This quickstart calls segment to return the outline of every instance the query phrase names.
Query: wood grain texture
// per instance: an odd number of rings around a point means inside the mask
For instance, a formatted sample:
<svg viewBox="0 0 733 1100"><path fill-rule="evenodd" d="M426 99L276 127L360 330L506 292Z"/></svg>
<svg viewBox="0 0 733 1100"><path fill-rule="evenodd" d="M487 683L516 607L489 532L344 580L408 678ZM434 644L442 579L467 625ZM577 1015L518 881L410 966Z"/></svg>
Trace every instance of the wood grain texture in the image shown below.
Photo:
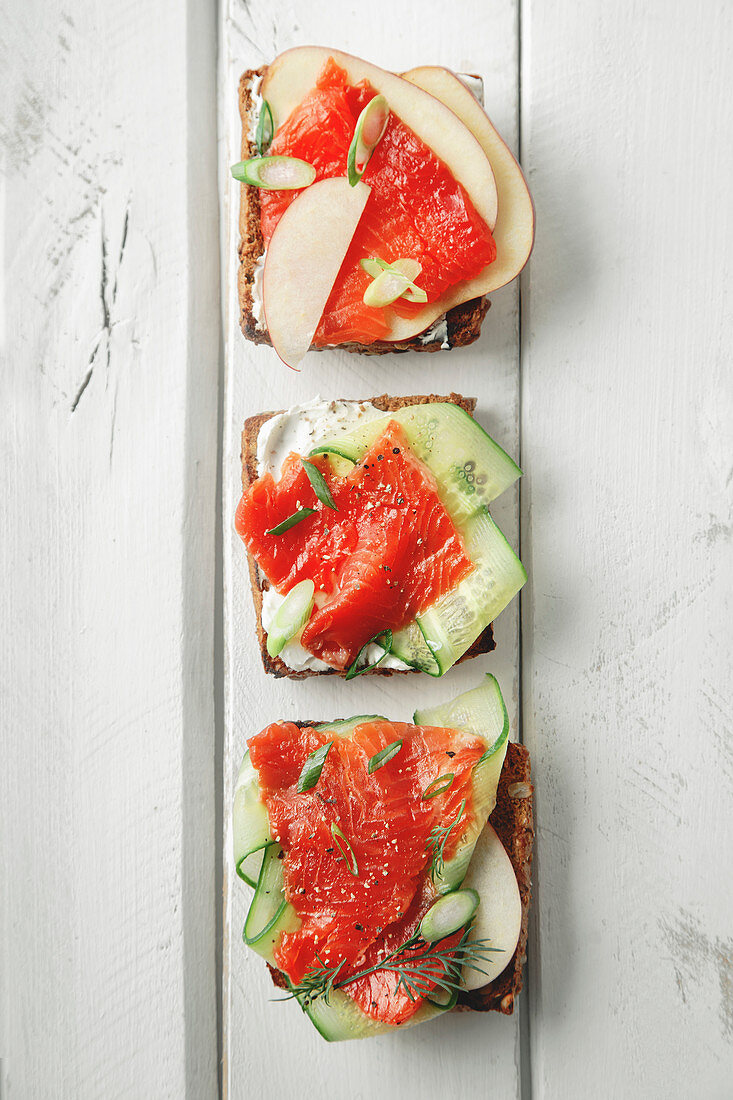
<svg viewBox="0 0 733 1100"><path fill-rule="evenodd" d="M531 579L523 600L523 738L532 752L538 838L530 1026L533 1097L729 1098L733 1032L731 910L731 607L730 592L733 294L729 263L733 244L730 180L733 169L733 8L729 5L670 5L660 1L585 5L528 1L523 7L522 150L537 208L538 235L522 309L523 552Z"/></svg>
<svg viewBox="0 0 733 1100"><path fill-rule="evenodd" d="M0 797L3 868L0 892L1 1092L4 1097L208 1097L216 1093L216 1022L214 949L213 629L218 301L214 128L215 18L202 4L110 5L32 1L5 5L0 29L3 277L1 464L2 759Z"/></svg>
<svg viewBox="0 0 733 1100"><path fill-rule="evenodd" d="M267 677L260 665L244 550L232 527L239 490L240 435L245 416L323 395L364 398L385 392L408 394L455 389L478 396L477 417L511 454L518 449L518 315L516 286L496 292L478 344L453 352L362 357L339 351L309 354L299 375L285 369L269 348L249 345L239 332L236 275L238 192L227 167L239 158L238 80L242 70L263 64L284 49L297 44L331 44L399 71L426 62L484 75L488 112L513 146L517 136L517 8L513 0L498 0L479 9L467 0L454 4L448 21L442 3L413 0L392 5L392 19L367 6L312 5L304 0L273 5L260 0L229 0L223 5L220 38L220 105L223 281L225 288L226 411L223 474L225 547L226 740L224 770L225 818L246 738L273 719L381 711L401 719L409 718L419 701L439 701L475 684L484 669L494 670L506 695L515 731L518 701L516 604L497 620L497 652L454 669L443 682L420 677L371 682L364 676L347 685L327 677L296 683ZM294 1005L275 1004L266 966L240 942L249 893L233 872L228 831L225 838L224 1085L230 1100L252 1095L285 1096L297 1089L303 1100L381 1096L386 1100L452 1094L460 1080L462 1095L519 1096L519 1020L492 1014L455 1014L414 1031L364 1042L326 1045ZM517 493L509 492L497 504L494 517L516 546Z"/></svg>
<svg viewBox="0 0 733 1100"><path fill-rule="evenodd" d="M522 3L522 151L538 210L538 242L522 291L522 552L531 577L523 602L523 732L533 757L538 837L529 975L528 1077L521 1080L518 1018L455 1015L408 1034L340 1047L324 1045L295 1007L274 1004L265 967L240 944L248 893L225 865L224 1052L226 1095L323 1098L469 1096L727 1098L733 1033L731 938L731 606L731 226L733 13L729 5L671 6L660 1L578 5ZM108 6L32 1L7 5L0 26L0 449L2 595L0 827L4 859L0 902L0 1090L4 1097L209 1096L215 1094L213 931L214 805L212 676L217 350L213 117L214 13L204 3ZM274 717L344 714L344 684L274 682L260 668L243 551L232 530L244 416L310 397L453 389L479 394L478 417L511 453L518 453L519 403L516 288L497 292L479 344L456 354L356 359L338 351L312 357L295 377L266 349L245 344L236 326L236 190L227 173L238 149L237 75L293 44L330 42L395 68L433 62L484 75L489 112L513 145L517 145L517 3L503 0L480 6L410 0L390 6L391 20L367 7L225 0L219 19L219 159L227 382L223 473L226 679L225 819L245 738ZM478 661L439 681L353 682L349 711L385 709L398 718L475 682ZM497 673L517 719L516 612L505 611L497 626L498 651L480 665ZM506 494L495 515L516 545L516 494Z"/></svg>

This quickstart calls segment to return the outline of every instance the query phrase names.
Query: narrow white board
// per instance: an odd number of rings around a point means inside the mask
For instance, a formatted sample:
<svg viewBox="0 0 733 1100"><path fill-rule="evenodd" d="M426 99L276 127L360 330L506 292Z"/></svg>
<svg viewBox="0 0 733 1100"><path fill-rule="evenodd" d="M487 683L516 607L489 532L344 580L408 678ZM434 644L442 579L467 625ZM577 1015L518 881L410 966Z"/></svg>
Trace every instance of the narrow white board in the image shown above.
<svg viewBox="0 0 733 1100"><path fill-rule="evenodd" d="M363 677L348 685L326 678L295 682L265 676L259 658L244 550L232 529L240 482L240 434L245 417L262 410L283 408L316 395L364 398L387 391L396 394L458 391L479 397L478 418L513 455L518 450L518 312L515 286L496 293L479 342L470 349L432 355L355 356L336 351L308 355L301 375L285 369L270 349L247 344L238 328L236 265L238 188L229 177L228 166L239 158L240 133L236 85L241 71L267 62L284 49L299 44L334 45L397 71L428 62L484 76L488 112L512 145L517 141L517 8L512 0L493 3L487 11L465 0L453 5L447 20L443 3L408 2L390 6L390 12L364 4L346 11L336 3L314 5L305 1L276 6L261 0L223 3L220 46L220 161L223 202L223 281L226 297L225 331L226 395L223 477L226 684L224 811L227 824L233 784L248 736L275 718L330 717L375 710L408 720L419 701L444 699L471 685L489 668L497 674L505 692L516 732L517 696L517 611L506 611L497 624L497 654L462 665L441 682L424 677L386 679ZM462 1094L511 1097L519 1094L518 1016L457 1014L402 1035L328 1047L294 1004L279 1004L263 962L243 946L240 936L250 893L233 872L228 828L225 835L224 1050L224 1083L228 1096L299 1094L303 1100L381 1095L386 1100L453 1093L459 1080ZM496 507L496 519L516 546L516 494L508 493Z"/></svg>
<svg viewBox="0 0 733 1100"><path fill-rule="evenodd" d="M3 859L0 899L0 1093L5 1097L208 1097L216 1095L216 997L214 939L213 603L216 471L218 291L215 154L215 18L200 5L63 3L14 1L2 13L1 256L3 267L0 428L1 710L0 825Z"/></svg>
<svg viewBox="0 0 733 1100"><path fill-rule="evenodd" d="M530 2L523 9L522 138L538 215L537 241L523 301L522 412L523 460L529 475L523 489L523 549L530 576L524 603L524 736L533 755L538 833L531 987L532 1096L537 1100L599 1096L656 1100L697 1096L717 1100L730 1096L733 1030L731 911L731 609L730 590L733 299L731 177L733 173L733 8L730 4L672 5L661 0L586 5Z"/></svg>

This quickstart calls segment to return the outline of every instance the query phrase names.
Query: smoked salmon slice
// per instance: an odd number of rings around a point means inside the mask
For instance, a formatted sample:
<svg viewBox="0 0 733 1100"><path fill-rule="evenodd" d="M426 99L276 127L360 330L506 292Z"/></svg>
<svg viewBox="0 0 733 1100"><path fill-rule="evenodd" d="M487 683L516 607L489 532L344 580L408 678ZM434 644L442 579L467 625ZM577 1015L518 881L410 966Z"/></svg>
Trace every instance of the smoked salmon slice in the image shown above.
<svg viewBox="0 0 733 1100"><path fill-rule="evenodd" d="M448 860L473 816L472 770L486 749L481 738L463 731L379 720L359 723L350 738L288 722L274 723L248 741L250 757L258 776L260 797L266 805L272 838L281 845L285 895L301 920L298 930L283 933L275 950L276 965L296 984L318 966L341 963L340 980L374 965L409 939L436 897L429 874L434 854L430 844L431 831L451 824L442 855ZM399 989L394 971L383 970L348 983L344 988L366 1014L388 1023L401 1023L417 1011L422 1001ZM296 785L309 755L332 741L315 788L299 794ZM368 765L376 753L400 741L400 751L370 775ZM454 776L448 787L434 797L423 797L435 780L449 772Z"/></svg>
<svg viewBox="0 0 733 1100"><path fill-rule="evenodd" d="M474 569L461 537L439 497L433 475L409 448L402 426L391 420L386 430L345 478L332 475L327 458L309 459L321 470L337 507L333 510L318 501L299 455L291 454L285 461L281 477L277 483L269 472L257 480L241 498L234 525L271 585L284 595L298 582L310 578L317 588L316 608L302 631L301 642L308 650L334 668L347 669L367 641L386 629L398 631L446 592L451 590ZM287 518L306 506L316 511L279 536L270 532Z"/></svg>

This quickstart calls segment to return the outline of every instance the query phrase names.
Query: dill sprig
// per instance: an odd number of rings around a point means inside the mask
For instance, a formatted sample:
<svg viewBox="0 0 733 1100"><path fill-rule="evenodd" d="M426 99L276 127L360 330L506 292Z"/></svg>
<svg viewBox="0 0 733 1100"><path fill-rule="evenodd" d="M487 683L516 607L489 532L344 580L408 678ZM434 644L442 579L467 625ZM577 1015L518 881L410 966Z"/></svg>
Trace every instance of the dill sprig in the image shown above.
<svg viewBox="0 0 733 1100"><path fill-rule="evenodd" d="M445 847L451 833L462 817L467 802L463 798L455 819L446 826L434 826L430 831L426 845L426 851L431 854L432 860L431 873L433 880L440 876L444 869L444 855Z"/></svg>
<svg viewBox="0 0 733 1100"><path fill-rule="evenodd" d="M446 947L428 943L416 934L373 966L351 974L339 976L346 960L342 959L339 963L329 966L317 955L319 966L306 974L299 984L290 984L290 992L285 999L297 998L304 1009L322 996L327 1004L332 991L378 971L389 970L396 974L395 995L401 988L412 1001L426 997L438 989L450 994L460 992L463 988L462 972L463 968L487 974L482 965L488 961L488 955L503 949L489 946L489 939L469 941L473 921L468 923L458 943Z"/></svg>
<svg viewBox="0 0 733 1100"><path fill-rule="evenodd" d="M328 1005L331 991L337 983L338 974L347 961L343 959L335 966L329 966L320 956L316 955L317 961L320 965L307 973L297 985L290 984L290 991L286 997L277 999L285 1000L297 997L304 1009L308 1007L314 1000L323 997Z"/></svg>

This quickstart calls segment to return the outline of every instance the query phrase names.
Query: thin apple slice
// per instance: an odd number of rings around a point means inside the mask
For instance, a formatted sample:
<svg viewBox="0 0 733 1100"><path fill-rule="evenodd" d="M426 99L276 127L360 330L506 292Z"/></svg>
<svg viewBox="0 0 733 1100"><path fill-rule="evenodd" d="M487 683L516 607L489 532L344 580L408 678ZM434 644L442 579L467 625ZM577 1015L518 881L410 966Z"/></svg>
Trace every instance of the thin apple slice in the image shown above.
<svg viewBox="0 0 733 1100"><path fill-rule="evenodd" d="M416 85L437 98L458 116L479 141L492 166L498 193L498 216L493 232L497 247L497 259L487 270L488 279L482 293L489 293L505 285L516 277L526 264L532 249L534 238L535 218L532 200L520 166L473 94L453 72L441 67L427 66L413 69L403 75L404 79Z"/></svg>
<svg viewBox="0 0 733 1100"><path fill-rule="evenodd" d="M355 85L366 78L375 90L386 98L390 110L422 140L450 169L454 177L464 187L481 217L493 230L497 211L497 195L491 167L477 139L451 109L437 102L435 97L419 88L416 84L349 54L321 47L304 46L291 49L279 55L268 67L260 89L260 95L269 102L277 129L313 88L324 65L331 58L346 71L350 83Z"/></svg>
<svg viewBox="0 0 733 1100"><path fill-rule="evenodd" d="M515 951L521 930L522 910L520 894L513 866L501 841L492 827L488 823L478 838L467 873L461 885L461 889L473 889L479 894L480 902L473 921L471 940L488 940L491 947L495 949L482 964L482 972L471 970L464 972L465 987L469 990L479 988L494 980L509 964Z"/></svg>
<svg viewBox="0 0 733 1100"><path fill-rule="evenodd" d="M345 177L335 177L315 183L301 193L288 207L275 228L266 253L263 281L263 302L266 324L273 347L285 364L296 369L310 347L329 296L370 194L370 188L361 181L352 187Z"/></svg>

